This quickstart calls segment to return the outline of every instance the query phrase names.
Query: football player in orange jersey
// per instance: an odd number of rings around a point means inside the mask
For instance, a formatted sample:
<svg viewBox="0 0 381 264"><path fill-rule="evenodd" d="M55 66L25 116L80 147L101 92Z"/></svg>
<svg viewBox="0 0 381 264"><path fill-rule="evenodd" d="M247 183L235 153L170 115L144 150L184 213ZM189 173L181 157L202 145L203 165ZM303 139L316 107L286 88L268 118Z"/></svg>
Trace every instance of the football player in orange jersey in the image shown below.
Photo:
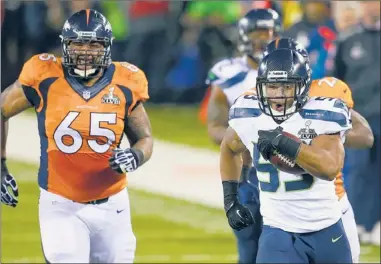
<svg viewBox="0 0 381 264"><path fill-rule="evenodd" d="M350 148L371 148L374 140L372 131L366 119L353 109L354 104L351 91L347 84L340 80L333 77L325 77L325 78L311 81L309 96L336 98L341 99L348 107L350 109L352 122L352 128L346 136L345 147ZM352 207L348 200L341 172L336 178L334 182L335 184L336 193L341 203L343 215L342 218L343 224L350 244L353 262L358 264L360 253L360 245L358 237L356 224ZM290 38L280 38L269 43L264 54L270 53L276 49L289 48L293 49L302 55L309 65L309 58L306 49L294 40Z"/></svg>
<svg viewBox="0 0 381 264"><path fill-rule="evenodd" d="M43 250L47 263L87 263L96 261L102 263L133 263L136 244L136 240L131 227L129 198L126 187L127 181L125 173L134 171L150 159L153 147L150 122L143 105L148 98L148 84L144 73L135 66L125 62L111 62L112 28L107 19L97 11L86 9L73 14L64 24L61 37L63 54L62 58L47 54L36 55L26 62L17 81L5 90L1 95L2 128L1 194L2 202L13 207L17 205L17 183L6 167L6 152L5 145L8 123L8 119L30 107L36 109L41 146L40 168L38 175L38 183L40 188L39 211L39 218ZM130 141L130 148L125 149L118 148L124 132Z"/></svg>

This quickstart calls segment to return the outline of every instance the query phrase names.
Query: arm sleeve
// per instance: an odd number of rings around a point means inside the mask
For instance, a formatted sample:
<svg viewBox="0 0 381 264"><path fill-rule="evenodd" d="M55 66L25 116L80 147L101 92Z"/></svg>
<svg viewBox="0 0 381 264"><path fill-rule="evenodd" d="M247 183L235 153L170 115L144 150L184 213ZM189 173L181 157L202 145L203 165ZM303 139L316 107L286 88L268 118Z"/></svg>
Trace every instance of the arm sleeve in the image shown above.
<svg viewBox="0 0 381 264"><path fill-rule="evenodd" d="M132 102L128 109L127 114L129 115L133 109L137 106L137 104L146 102L149 98L148 89L148 82L146 77L143 71L139 69L135 72L131 73L128 77L128 79L131 84L130 89L132 93Z"/></svg>
<svg viewBox="0 0 381 264"><path fill-rule="evenodd" d="M20 74L18 79L21 85L30 87L34 87L36 83L35 68L36 70L36 56L34 56L25 63Z"/></svg>
<svg viewBox="0 0 381 264"><path fill-rule="evenodd" d="M38 55L34 56L25 63L20 74L18 79L23 89L25 95L28 100L34 107L38 108L40 104L41 99L38 93L38 87L36 87L38 84L37 77L39 77L35 74L38 72L38 64L40 60L38 59Z"/></svg>
<svg viewBox="0 0 381 264"><path fill-rule="evenodd" d="M330 122L327 124L326 129L326 134L331 134L340 133L341 139L344 144L345 140L345 137L347 133L352 127L351 113L348 108L346 104L341 100L335 100L333 107L333 111L326 111L329 116Z"/></svg>
<svg viewBox="0 0 381 264"><path fill-rule="evenodd" d="M148 82L146 77L143 71L139 70L139 71L137 74L135 79L136 89L133 90L133 94L136 102L144 102L148 100L149 99L148 88Z"/></svg>

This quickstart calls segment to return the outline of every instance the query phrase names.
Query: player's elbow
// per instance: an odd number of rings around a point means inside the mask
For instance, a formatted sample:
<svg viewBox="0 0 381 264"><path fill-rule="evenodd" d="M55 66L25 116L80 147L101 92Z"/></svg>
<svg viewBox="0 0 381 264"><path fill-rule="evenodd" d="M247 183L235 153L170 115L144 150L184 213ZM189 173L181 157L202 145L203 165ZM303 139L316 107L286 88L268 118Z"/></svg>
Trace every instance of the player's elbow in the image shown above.
<svg viewBox="0 0 381 264"><path fill-rule="evenodd" d="M332 166L327 166L327 168L325 172L325 178L329 181L333 181L341 171L342 168L341 167L338 163L334 164L330 165Z"/></svg>
<svg viewBox="0 0 381 264"><path fill-rule="evenodd" d="M340 173L341 169L339 166L331 165L322 165L321 168L320 168L314 172L310 172L312 175L320 179L328 181L333 181L339 173Z"/></svg>
<svg viewBox="0 0 381 264"><path fill-rule="evenodd" d="M374 136L371 130L369 128L369 130L364 137L364 146L367 148L372 148L372 147L374 143Z"/></svg>
<svg viewBox="0 0 381 264"><path fill-rule="evenodd" d="M325 153L324 156L319 165L319 167L316 171L315 175L314 176L324 180L331 181L333 181L341 171L343 162L339 162L341 161L337 158L334 158L333 156L328 153Z"/></svg>
<svg viewBox="0 0 381 264"><path fill-rule="evenodd" d="M325 178L329 181L333 181L341 171L343 167L344 159L344 151L343 149L342 155L330 154L332 153L326 153L326 161L322 163L322 167L325 175Z"/></svg>
<svg viewBox="0 0 381 264"><path fill-rule="evenodd" d="M221 144L223 140L226 129L226 127L218 125L213 124L209 124L208 127L208 134L211 139L215 144L220 145L222 145Z"/></svg>
<svg viewBox="0 0 381 264"><path fill-rule="evenodd" d="M229 145L228 139L226 138L222 138L222 139L219 145L220 145L220 149L221 153L228 151L229 151L230 153L231 149Z"/></svg>
<svg viewBox="0 0 381 264"><path fill-rule="evenodd" d="M153 137L151 136L147 138L148 151L147 152L147 160L151 158L152 157L153 149Z"/></svg>

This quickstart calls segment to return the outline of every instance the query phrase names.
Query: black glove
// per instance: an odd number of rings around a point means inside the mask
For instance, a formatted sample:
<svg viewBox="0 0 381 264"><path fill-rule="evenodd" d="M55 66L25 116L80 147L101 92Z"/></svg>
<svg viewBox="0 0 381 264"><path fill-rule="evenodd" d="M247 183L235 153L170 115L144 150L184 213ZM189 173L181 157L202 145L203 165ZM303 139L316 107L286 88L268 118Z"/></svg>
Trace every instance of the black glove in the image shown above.
<svg viewBox="0 0 381 264"><path fill-rule="evenodd" d="M283 128L279 127L275 129L267 131L261 130L258 131L259 138L258 139L258 150L262 155L264 159L269 160L271 155L276 151L283 155L288 157L293 160L295 160L299 152L300 147L302 143L298 142L291 138L287 136L282 134Z"/></svg>
<svg viewBox="0 0 381 264"><path fill-rule="evenodd" d="M131 148L123 149L117 148L113 150L113 155L109 158L110 167L114 170L119 173L132 172L136 170L140 165L144 157L143 158L143 153L139 150L138 150Z"/></svg>
<svg viewBox="0 0 381 264"><path fill-rule="evenodd" d="M6 161L3 157L1 160L1 202L9 206L16 207L18 202L18 188L17 183L15 179L9 172L6 165ZM10 189L12 191L12 195L10 191Z"/></svg>
<svg viewBox="0 0 381 264"><path fill-rule="evenodd" d="M245 206L240 203L238 197L238 181L223 181L222 184L223 184L224 202L224 207L229 224L232 228L236 230L240 230L254 224L254 219L249 209Z"/></svg>

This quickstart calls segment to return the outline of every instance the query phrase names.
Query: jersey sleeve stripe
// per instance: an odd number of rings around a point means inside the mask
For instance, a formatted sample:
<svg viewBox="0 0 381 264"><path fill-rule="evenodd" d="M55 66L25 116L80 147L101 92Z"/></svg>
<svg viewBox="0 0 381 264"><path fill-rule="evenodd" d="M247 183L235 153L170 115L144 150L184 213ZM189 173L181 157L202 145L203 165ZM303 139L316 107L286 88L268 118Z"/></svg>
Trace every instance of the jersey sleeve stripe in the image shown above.
<svg viewBox="0 0 381 264"><path fill-rule="evenodd" d="M258 117L259 116L262 114L261 110L256 108L231 108L229 112L229 120L240 118Z"/></svg>
<svg viewBox="0 0 381 264"><path fill-rule="evenodd" d="M39 86L39 90L41 94L42 98L39 108L37 111L38 128L40 136L41 142L41 147L40 166L38 174L38 183L41 188L48 190L48 152L47 154L48 146L48 141L46 131L46 127L45 123L46 117L47 101L48 91L51 86L58 78L53 76L52 78L48 78L42 81Z"/></svg>
<svg viewBox="0 0 381 264"><path fill-rule="evenodd" d="M219 85L220 88L225 89L233 86L243 81L246 77L248 73L249 72L241 72L223 82L220 84Z"/></svg>
<svg viewBox="0 0 381 264"><path fill-rule="evenodd" d="M47 102L47 96L49 88L58 78L59 77L52 77L44 80L39 84L39 89L38 89L41 94L42 99L36 111L39 112L44 108L46 108Z"/></svg>
<svg viewBox="0 0 381 264"><path fill-rule="evenodd" d="M339 126L344 127L348 126L348 119L344 114L332 111L324 110L303 109L300 111L300 115L305 119L311 119L329 122L333 122L338 124Z"/></svg>
<svg viewBox="0 0 381 264"><path fill-rule="evenodd" d="M41 100L41 98L37 91L33 87L29 86L22 85L23 90L26 97L31 104L36 108L38 108L40 104Z"/></svg>
<svg viewBox="0 0 381 264"><path fill-rule="evenodd" d="M126 103L125 108L125 117L126 119L129 113L129 109L131 109L133 108L132 103L133 105L133 95L131 90L127 87L118 84L117 86L120 88L123 93L124 94Z"/></svg>

